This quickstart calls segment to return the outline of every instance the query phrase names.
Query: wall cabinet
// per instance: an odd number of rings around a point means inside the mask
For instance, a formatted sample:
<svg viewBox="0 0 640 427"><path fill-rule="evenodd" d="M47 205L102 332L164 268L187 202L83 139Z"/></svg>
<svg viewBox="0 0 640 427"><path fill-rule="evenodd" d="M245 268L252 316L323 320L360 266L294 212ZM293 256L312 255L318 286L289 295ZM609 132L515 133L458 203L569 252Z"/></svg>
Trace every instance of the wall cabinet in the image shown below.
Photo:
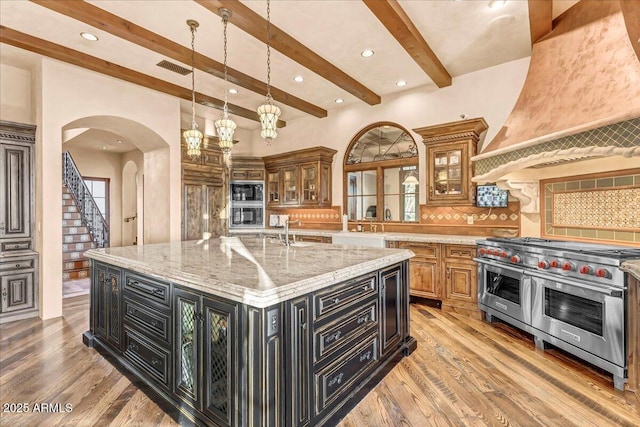
<svg viewBox="0 0 640 427"><path fill-rule="evenodd" d="M244 180L253 181L264 181L265 179L264 161L260 158L242 157L233 157L230 174L231 181L240 181Z"/></svg>
<svg viewBox="0 0 640 427"><path fill-rule="evenodd" d="M288 207L297 206L322 207L331 205L331 166L336 150L323 147L317 147L282 154L263 157L267 174L267 207Z"/></svg>
<svg viewBox="0 0 640 427"><path fill-rule="evenodd" d="M4 121L0 121L0 163L2 172L0 174L0 206L0 270L2 274L1 282L0 323L38 316L38 255L34 250L34 237L32 227L35 221L34 187L35 183L34 166L35 126Z"/></svg>
<svg viewBox="0 0 640 427"><path fill-rule="evenodd" d="M489 127L483 118L477 118L415 129L416 133L420 134L427 149L427 198L426 205L473 205L475 201L475 185L471 180L474 174L473 164L470 159L477 154L477 144L481 135Z"/></svg>
<svg viewBox="0 0 640 427"><path fill-rule="evenodd" d="M224 157L221 151L216 147L201 148L201 155L198 159L194 160L187 155L185 144L182 145L182 240L200 240L205 232L211 233L211 237L218 237L226 234L227 226L226 215L222 215L226 206L228 180L225 172Z"/></svg>
<svg viewBox="0 0 640 427"><path fill-rule="evenodd" d="M388 246L412 250L416 256L409 261L409 283L410 295L423 298L440 301L442 310L458 311L480 318L480 312L477 305L477 264L472 260L476 255L476 247L467 245L412 242L388 242Z"/></svg>

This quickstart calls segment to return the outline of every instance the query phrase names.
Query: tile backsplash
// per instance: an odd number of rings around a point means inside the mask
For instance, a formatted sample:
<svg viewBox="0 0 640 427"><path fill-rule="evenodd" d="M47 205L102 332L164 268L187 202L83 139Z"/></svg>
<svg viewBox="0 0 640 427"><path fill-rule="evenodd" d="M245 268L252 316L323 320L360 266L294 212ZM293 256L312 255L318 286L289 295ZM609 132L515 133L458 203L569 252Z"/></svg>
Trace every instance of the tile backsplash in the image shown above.
<svg viewBox="0 0 640 427"><path fill-rule="evenodd" d="M640 243L640 216L638 212L640 205L640 168L593 175L585 175L540 181L543 207L542 236L558 238L569 238L630 244Z"/></svg>

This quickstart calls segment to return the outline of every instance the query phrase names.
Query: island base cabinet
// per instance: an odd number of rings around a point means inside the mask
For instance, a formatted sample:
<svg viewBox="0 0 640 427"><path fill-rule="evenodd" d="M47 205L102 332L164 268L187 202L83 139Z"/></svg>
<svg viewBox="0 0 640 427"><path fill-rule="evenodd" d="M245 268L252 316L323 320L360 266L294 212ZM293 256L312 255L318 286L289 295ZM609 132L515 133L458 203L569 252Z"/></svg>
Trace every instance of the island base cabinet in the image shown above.
<svg viewBox="0 0 640 427"><path fill-rule="evenodd" d="M237 425L236 414L232 407L237 407L238 401L237 385L239 384L238 369L239 318L238 305L222 301L210 299L183 289L175 289L175 314L176 346L174 350L176 367L175 393L195 409L202 412L219 426L230 426Z"/></svg>
<svg viewBox="0 0 640 427"><path fill-rule="evenodd" d="M121 306L122 308L121 287L122 270L116 267L110 266L100 263L96 263L92 261L92 269L91 300L93 307L93 312L91 317L92 325L92 330L95 335L116 349L122 350L123 336Z"/></svg>

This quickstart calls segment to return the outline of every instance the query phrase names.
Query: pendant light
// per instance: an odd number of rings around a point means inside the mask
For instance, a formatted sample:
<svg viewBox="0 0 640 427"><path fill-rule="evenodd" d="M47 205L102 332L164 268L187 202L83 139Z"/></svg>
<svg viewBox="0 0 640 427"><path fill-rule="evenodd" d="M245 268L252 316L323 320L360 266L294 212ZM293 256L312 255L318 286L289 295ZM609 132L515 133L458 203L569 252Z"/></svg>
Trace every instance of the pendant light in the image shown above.
<svg viewBox="0 0 640 427"><path fill-rule="evenodd" d="M183 136L187 145L187 153L193 161L201 155L200 145L204 135L198 130L195 118L195 73L194 69L195 57L195 48L194 44L195 40L195 32L199 25L197 21L189 19L186 24L190 27L191 35L191 43L192 53L191 57L192 93L192 124L191 128L183 132Z"/></svg>
<svg viewBox="0 0 640 427"><path fill-rule="evenodd" d="M262 130L261 132L261 136L269 145L277 136L276 125L281 112L280 108L272 103L272 97L270 93L270 47L269 43L270 39L270 0L267 0L267 37L266 41L267 49L267 87L266 102L262 105L258 107L257 112L260 118Z"/></svg>
<svg viewBox="0 0 640 427"><path fill-rule="evenodd" d="M236 128L236 123L230 119L228 114L227 93L228 74L227 71L227 28L228 20L231 15L231 11L225 8L220 8L219 13L222 18L224 29L223 31L224 37L224 103L222 119L216 121L215 124L219 140L219 146L224 154L230 153L233 146L233 139L234 131Z"/></svg>

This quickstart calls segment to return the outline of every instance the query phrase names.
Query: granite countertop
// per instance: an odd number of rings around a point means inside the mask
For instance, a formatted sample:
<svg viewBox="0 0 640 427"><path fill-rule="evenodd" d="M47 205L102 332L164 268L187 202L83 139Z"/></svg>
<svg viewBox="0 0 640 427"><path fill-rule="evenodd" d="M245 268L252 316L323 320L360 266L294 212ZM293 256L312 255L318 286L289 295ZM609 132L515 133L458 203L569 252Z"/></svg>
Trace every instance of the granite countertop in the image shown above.
<svg viewBox="0 0 640 427"><path fill-rule="evenodd" d="M85 255L89 258L145 274L194 289L260 308L268 306L333 285L411 258L414 254L409 250L347 246L317 243L306 243L288 247L267 239L247 237L223 237L205 242L199 241L175 242L88 250Z"/></svg>
<svg viewBox="0 0 640 427"><path fill-rule="evenodd" d="M640 280L640 259L635 259L637 260L631 260L623 262L620 267L621 269L622 270L629 273L639 280Z"/></svg>
<svg viewBox="0 0 640 427"><path fill-rule="evenodd" d="M460 235L433 234L401 233L392 232L378 233L362 232L357 234L374 234L384 236L384 241L405 241L429 243L443 243L469 245L475 245L478 240L484 239L485 237ZM258 234L273 235L284 234L284 228L254 228L252 229L230 229L228 233L234 235L251 234ZM348 233L340 230L327 230L301 229L293 228L289 230L289 235L310 235L315 236L330 237L334 234L343 233Z"/></svg>

